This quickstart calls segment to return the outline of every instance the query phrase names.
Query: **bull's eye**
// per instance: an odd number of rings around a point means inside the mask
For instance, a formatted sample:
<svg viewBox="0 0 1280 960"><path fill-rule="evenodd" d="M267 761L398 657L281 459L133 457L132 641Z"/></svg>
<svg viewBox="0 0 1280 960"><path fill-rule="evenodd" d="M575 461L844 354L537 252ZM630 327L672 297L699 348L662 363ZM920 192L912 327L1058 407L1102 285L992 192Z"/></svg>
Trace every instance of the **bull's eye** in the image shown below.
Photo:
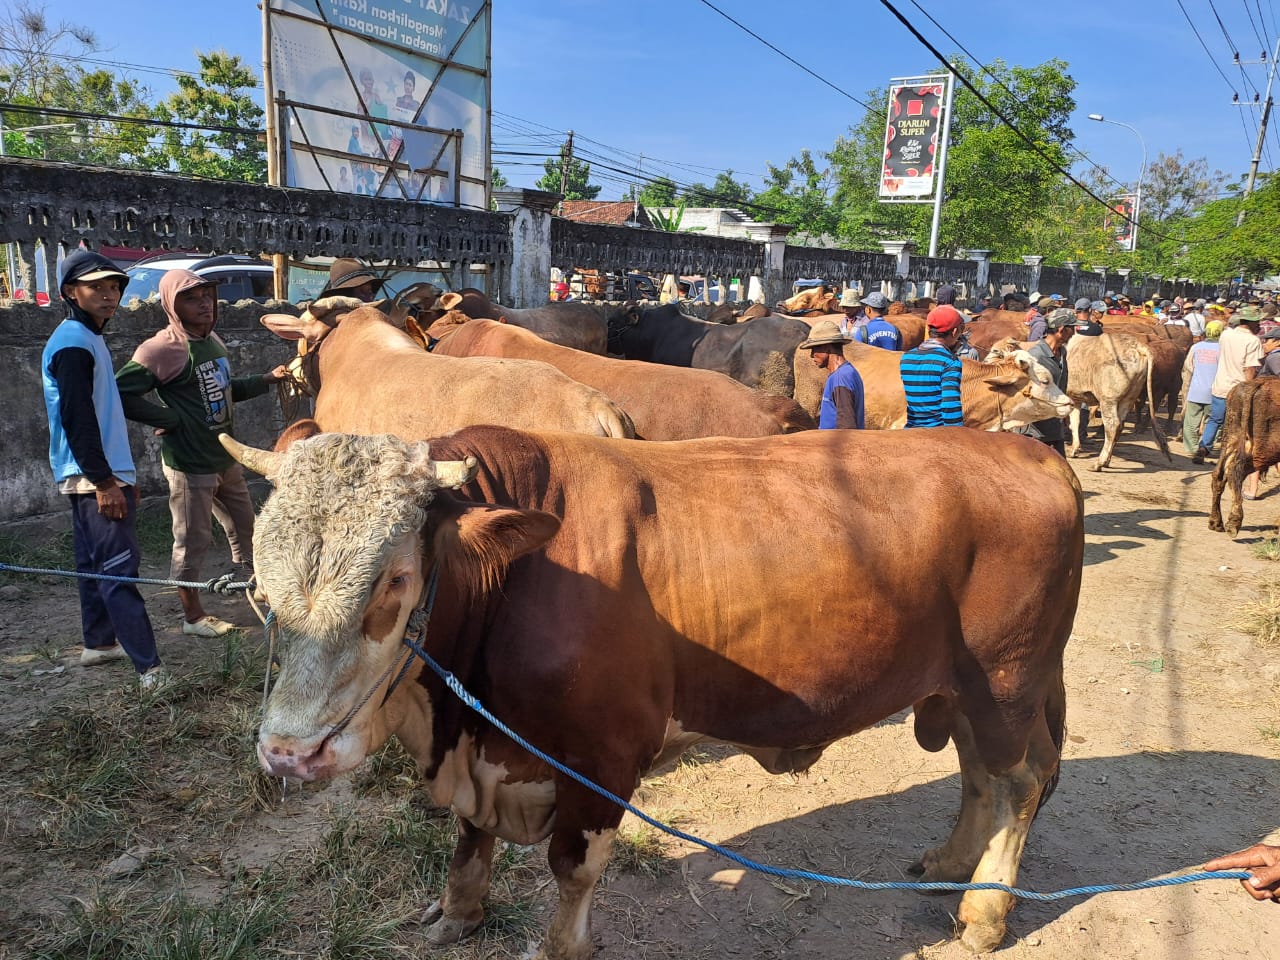
<svg viewBox="0 0 1280 960"><path fill-rule="evenodd" d="M403 586L407 581L407 577L404 575L398 575L388 580L388 587L397 588Z"/></svg>

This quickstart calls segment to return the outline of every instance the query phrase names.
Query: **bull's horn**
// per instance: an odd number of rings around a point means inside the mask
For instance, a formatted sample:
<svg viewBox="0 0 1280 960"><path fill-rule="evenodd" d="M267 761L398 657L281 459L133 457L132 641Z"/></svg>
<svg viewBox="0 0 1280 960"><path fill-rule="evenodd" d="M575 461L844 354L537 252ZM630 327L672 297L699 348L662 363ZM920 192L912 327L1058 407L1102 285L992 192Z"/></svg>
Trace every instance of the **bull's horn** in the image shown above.
<svg viewBox="0 0 1280 960"><path fill-rule="evenodd" d="M268 479L273 479L278 472L284 459L284 454L252 447L241 443L226 433L219 433L218 439L230 455L239 463L261 474Z"/></svg>
<svg viewBox="0 0 1280 960"><path fill-rule="evenodd" d="M432 461L437 486L456 489L472 480L476 474L478 467L478 460L473 456L468 456L464 461Z"/></svg>

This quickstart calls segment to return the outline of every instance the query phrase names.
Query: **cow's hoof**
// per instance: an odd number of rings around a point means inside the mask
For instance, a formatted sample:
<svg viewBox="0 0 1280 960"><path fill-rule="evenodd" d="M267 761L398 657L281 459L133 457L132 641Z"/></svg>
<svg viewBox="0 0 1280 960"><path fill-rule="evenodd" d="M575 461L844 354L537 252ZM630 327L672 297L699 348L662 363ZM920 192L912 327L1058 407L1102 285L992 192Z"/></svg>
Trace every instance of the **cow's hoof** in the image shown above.
<svg viewBox="0 0 1280 960"><path fill-rule="evenodd" d="M430 905L422 915L420 922L426 925L425 936L428 943L432 946L442 946L454 944L460 941L478 928L483 920L483 911L478 911L474 917L461 918L445 916L440 900Z"/></svg>
<svg viewBox="0 0 1280 960"><path fill-rule="evenodd" d="M1003 922L994 924L985 924L971 923L966 925L961 940L962 945L973 953L987 953L997 949L1004 939L1006 930L1005 924Z"/></svg>
<svg viewBox="0 0 1280 960"><path fill-rule="evenodd" d="M1095 461L1089 465L1089 470L1093 472L1100 472L1104 469L1104 465L1099 461Z"/></svg>
<svg viewBox="0 0 1280 960"><path fill-rule="evenodd" d="M1211 519L1209 521L1209 530L1217 532L1224 532L1224 525L1220 519Z"/></svg>

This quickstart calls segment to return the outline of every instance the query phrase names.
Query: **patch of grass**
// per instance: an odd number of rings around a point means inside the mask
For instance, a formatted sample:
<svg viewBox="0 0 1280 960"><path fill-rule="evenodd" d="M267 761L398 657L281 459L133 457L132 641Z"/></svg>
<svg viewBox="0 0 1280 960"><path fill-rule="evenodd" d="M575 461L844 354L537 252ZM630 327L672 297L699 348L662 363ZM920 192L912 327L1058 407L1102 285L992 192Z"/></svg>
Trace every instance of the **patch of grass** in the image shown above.
<svg viewBox="0 0 1280 960"><path fill-rule="evenodd" d="M286 928L285 884L278 882L233 885L233 889L210 905L193 902L181 891L160 902L148 902L127 891L107 895L100 892L90 902L78 902L60 928L46 933L33 953L40 960L251 960L263 955L263 948Z"/></svg>
<svg viewBox="0 0 1280 960"><path fill-rule="evenodd" d="M1232 627L1254 638L1260 645L1270 647L1280 645L1280 586L1268 583L1261 594L1255 599L1246 603L1232 623Z"/></svg>
<svg viewBox="0 0 1280 960"><path fill-rule="evenodd" d="M647 825L632 829L620 829L614 838L610 865L626 873L654 879L673 872L673 865L665 850L659 831Z"/></svg>
<svg viewBox="0 0 1280 960"><path fill-rule="evenodd" d="M65 532L40 539L4 534L0 534L0 563L16 566L74 570L74 557L71 532L69 528ZM45 584L70 583L70 579L54 576L41 576L26 574L0 573L0 585L13 584L24 587L36 583Z"/></svg>
<svg viewBox="0 0 1280 960"><path fill-rule="evenodd" d="M1280 728L1265 727L1259 728L1259 732L1264 739L1273 739L1280 740Z"/></svg>
<svg viewBox="0 0 1280 960"><path fill-rule="evenodd" d="M418 781L417 763L394 736L364 763L353 777L353 787L360 796L386 797L403 793L407 787L412 789Z"/></svg>
<svg viewBox="0 0 1280 960"><path fill-rule="evenodd" d="M1263 560L1280 561L1280 539L1276 538L1268 538L1252 546L1252 553L1255 558Z"/></svg>

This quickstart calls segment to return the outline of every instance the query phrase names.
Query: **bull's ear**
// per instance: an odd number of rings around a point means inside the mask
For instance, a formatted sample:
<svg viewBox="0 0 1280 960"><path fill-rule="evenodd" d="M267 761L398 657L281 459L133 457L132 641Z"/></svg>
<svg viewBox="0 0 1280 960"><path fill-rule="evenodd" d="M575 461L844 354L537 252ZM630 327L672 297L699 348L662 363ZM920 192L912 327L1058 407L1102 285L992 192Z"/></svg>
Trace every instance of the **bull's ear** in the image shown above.
<svg viewBox="0 0 1280 960"><path fill-rule="evenodd" d="M304 418L289 425L277 439L273 447L274 452L285 453L292 444L301 440L307 439L321 432L318 422L310 418Z"/></svg>
<svg viewBox="0 0 1280 960"><path fill-rule="evenodd" d="M1009 371L1004 373L998 373L989 375L983 378L983 382L989 385L996 386L1010 386L1016 384L1024 374L1018 371Z"/></svg>
<svg viewBox="0 0 1280 960"><path fill-rule="evenodd" d="M456 583L473 596L480 596L497 586L514 560L544 546L560 528L560 519L542 511L501 508L490 505L451 501L438 497L431 513L436 519L432 552Z"/></svg>

